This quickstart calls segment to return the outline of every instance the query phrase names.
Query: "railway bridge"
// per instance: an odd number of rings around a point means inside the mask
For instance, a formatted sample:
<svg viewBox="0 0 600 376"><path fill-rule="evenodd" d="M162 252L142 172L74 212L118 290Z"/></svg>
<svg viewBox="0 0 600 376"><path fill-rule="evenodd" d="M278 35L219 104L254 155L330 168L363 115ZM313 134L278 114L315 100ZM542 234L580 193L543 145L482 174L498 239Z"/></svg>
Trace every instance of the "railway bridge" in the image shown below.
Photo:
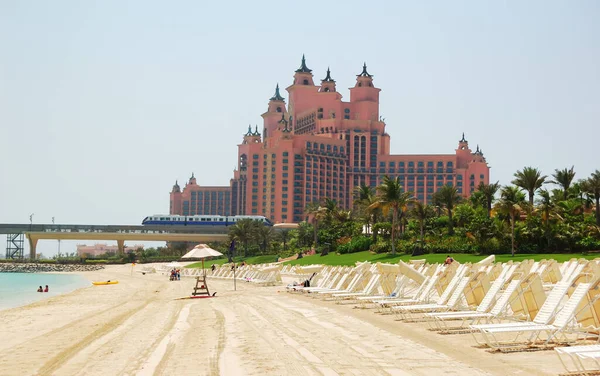
<svg viewBox="0 0 600 376"><path fill-rule="evenodd" d="M7 235L6 259L23 259L25 238L27 238L30 248L29 259L35 259L38 240L107 240L116 241L120 252L123 252L125 241L190 241L198 242L223 241L228 240L227 227L207 226L190 226L124 225L97 225L63 224L0 224L0 234Z"/></svg>

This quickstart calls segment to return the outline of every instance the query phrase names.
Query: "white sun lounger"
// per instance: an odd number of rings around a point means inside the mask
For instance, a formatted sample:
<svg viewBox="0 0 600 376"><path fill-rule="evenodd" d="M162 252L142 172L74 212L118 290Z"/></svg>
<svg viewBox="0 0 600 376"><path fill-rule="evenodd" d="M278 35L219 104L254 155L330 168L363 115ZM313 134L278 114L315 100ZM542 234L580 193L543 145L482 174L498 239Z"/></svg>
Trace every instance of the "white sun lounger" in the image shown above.
<svg viewBox="0 0 600 376"><path fill-rule="evenodd" d="M542 324L534 322L530 323L522 323L528 325L520 325L514 326L508 323L503 326L490 327L479 329L487 346L495 349L499 349L505 347L515 347L518 338L524 333L531 333L527 341L528 344L532 344L541 339L540 335L546 332L547 338L542 345L546 345L559 334L567 329L574 319L576 312L578 306L586 295L591 285L590 283L582 283L578 285L565 305L558 311L552 324ZM497 336L501 334L508 334L515 333L515 337L509 340L502 340Z"/></svg>

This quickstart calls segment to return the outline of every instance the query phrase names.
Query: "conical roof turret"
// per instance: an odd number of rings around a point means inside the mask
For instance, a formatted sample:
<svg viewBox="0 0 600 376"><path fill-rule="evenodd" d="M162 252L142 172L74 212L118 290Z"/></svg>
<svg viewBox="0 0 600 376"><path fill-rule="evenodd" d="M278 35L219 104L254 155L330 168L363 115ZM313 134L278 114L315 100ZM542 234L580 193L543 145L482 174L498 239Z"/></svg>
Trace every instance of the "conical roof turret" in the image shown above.
<svg viewBox="0 0 600 376"><path fill-rule="evenodd" d="M374 76L367 72L367 70L366 61L363 66L363 70L362 71L357 77L366 77L371 78Z"/></svg>
<svg viewBox="0 0 600 376"><path fill-rule="evenodd" d="M322 82L334 82L336 81L332 79L330 75L330 70L328 66L326 77L323 80L322 78Z"/></svg>
<svg viewBox="0 0 600 376"><path fill-rule="evenodd" d="M275 94L269 99L272 101L284 101L284 99L280 94L279 88L278 84L276 85Z"/></svg>
<svg viewBox="0 0 600 376"><path fill-rule="evenodd" d="M300 68L299 68L294 72L301 73L310 73L313 71L307 67L306 64L305 59L305 55L303 54Z"/></svg>

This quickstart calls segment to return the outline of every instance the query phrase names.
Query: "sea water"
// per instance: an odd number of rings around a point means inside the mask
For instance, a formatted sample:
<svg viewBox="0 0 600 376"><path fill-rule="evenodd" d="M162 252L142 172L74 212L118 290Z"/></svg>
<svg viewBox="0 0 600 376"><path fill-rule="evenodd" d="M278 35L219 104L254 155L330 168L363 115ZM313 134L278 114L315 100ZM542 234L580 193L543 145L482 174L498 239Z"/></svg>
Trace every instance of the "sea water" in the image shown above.
<svg viewBox="0 0 600 376"><path fill-rule="evenodd" d="M81 276L72 274L29 273L0 273L0 310L25 305L44 299L73 291L79 288L90 286L91 284L88 280ZM45 293L36 292L40 286L44 287L49 285L49 292Z"/></svg>

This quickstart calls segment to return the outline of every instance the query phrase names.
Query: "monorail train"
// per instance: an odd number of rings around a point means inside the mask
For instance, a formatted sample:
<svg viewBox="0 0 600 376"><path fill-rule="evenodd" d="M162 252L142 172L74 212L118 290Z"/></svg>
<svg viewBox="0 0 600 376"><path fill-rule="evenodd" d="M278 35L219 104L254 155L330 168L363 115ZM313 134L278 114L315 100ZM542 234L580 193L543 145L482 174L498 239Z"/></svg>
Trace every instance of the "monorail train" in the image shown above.
<svg viewBox="0 0 600 376"><path fill-rule="evenodd" d="M272 226L273 224L270 220L263 216L247 216L243 215L233 216L207 215L182 216L178 215L162 215L158 214L156 215L148 216L142 221L142 225L169 225L200 226L228 226L233 225L238 221L242 219L249 219L261 221L266 226Z"/></svg>

